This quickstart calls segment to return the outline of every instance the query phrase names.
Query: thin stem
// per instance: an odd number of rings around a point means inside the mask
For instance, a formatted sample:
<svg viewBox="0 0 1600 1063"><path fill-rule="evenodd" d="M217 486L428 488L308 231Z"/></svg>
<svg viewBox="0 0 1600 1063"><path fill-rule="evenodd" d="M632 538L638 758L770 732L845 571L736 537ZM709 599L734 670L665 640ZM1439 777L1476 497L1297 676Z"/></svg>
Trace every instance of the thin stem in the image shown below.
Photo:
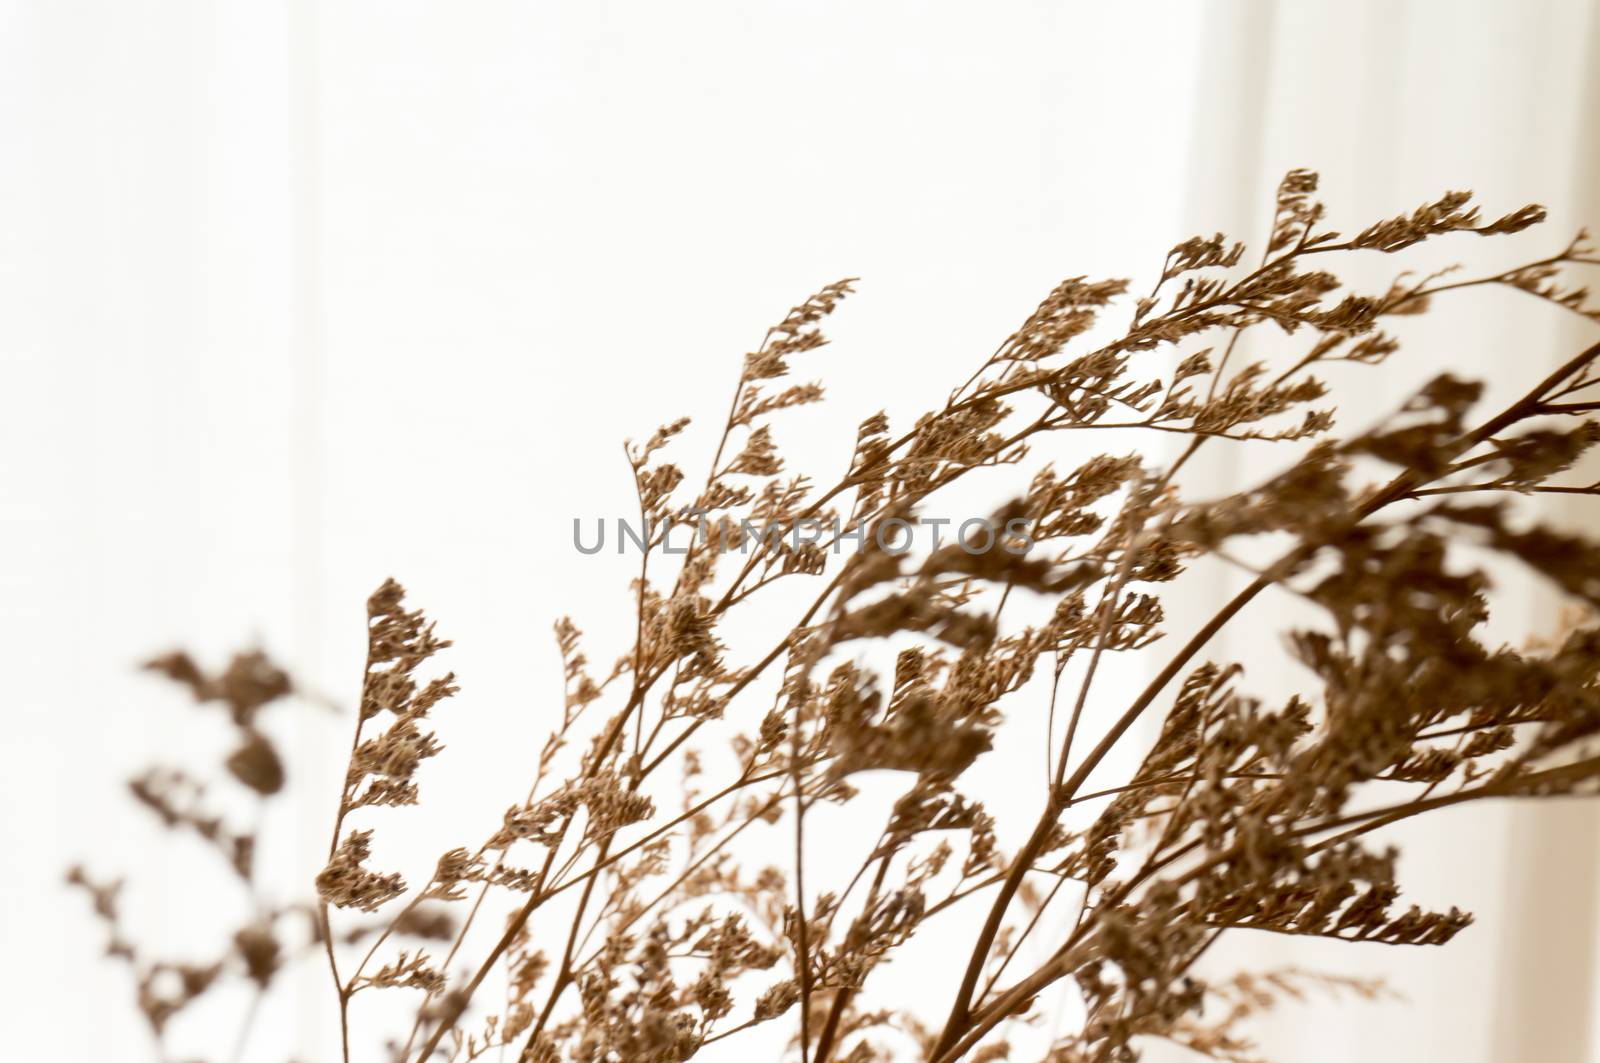
<svg viewBox="0 0 1600 1063"><path fill-rule="evenodd" d="M340 976L334 949L329 904L321 899L319 906L323 939L330 972L337 994L341 1032L342 1060L346 1063L350 1062L348 1009L350 994ZM363 671L363 678L357 708L357 719L352 738L348 760L353 761L360 744L364 726L367 718L364 710L368 685L374 663L369 635L368 649ZM343 824L353 805L354 783L347 779L341 789L340 802L332 828L327 860L332 861L337 851Z"/></svg>
<svg viewBox="0 0 1600 1063"><path fill-rule="evenodd" d="M802 1063L810 1063L810 1014L811 978L804 870L804 835L803 830L805 807L801 754L802 698L794 697L791 725L791 743L790 766L795 804L794 847L796 903L796 970L800 993L800 1023Z"/></svg>
<svg viewBox="0 0 1600 1063"><path fill-rule="evenodd" d="M1095 646L1080 685L1056 767L1053 784L1047 807L1003 884L972 950L939 1045L946 1044L954 1030L964 1022L985 963L1012 899L1020 888L1028 869L1053 833L1056 816L1059 812L1063 779L1078 725L1100 660L1107 645L1122 593L1131 572L1139 541L1139 527L1136 523L1128 532L1129 538L1116 577L1101 599L1102 616ZM1130 506L1124 516L1135 517Z"/></svg>
<svg viewBox="0 0 1600 1063"><path fill-rule="evenodd" d="M856 991L850 987L842 987L836 991L827 1019L819 1036L815 1058L816 1063L829 1063L833 1050L838 1029L844 1013ZM885 880L891 862L892 854L886 854L880 858L877 872L869 890L864 909L870 911L878 896Z"/></svg>

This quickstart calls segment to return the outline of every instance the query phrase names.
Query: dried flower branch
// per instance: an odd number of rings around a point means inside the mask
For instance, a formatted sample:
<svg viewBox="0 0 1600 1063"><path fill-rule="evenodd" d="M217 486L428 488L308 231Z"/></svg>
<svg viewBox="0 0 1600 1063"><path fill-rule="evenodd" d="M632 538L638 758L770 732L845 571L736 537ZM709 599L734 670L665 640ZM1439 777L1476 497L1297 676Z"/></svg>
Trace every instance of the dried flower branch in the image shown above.
<svg viewBox="0 0 1600 1063"><path fill-rule="evenodd" d="M416 803L419 765L440 752L429 710L456 690L451 675L422 682L415 673L446 645L391 580L369 600L369 649L356 726L315 911L350 1060L350 997L367 988L419 989L421 1000L395 1063L474 1059L504 1048L525 1063L678 1061L781 1020L800 1063L1034 1058L1053 1063L1132 1060L1151 1037L1234 1063L1255 1059L1244 1024L1275 999L1317 987L1373 995L1375 987L1286 972L1206 982L1194 966L1221 934L1236 928L1397 945L1442 945L1471 924L1470 914L1404 906L1394 851L1368 838L1392 823L1465 802L1600 792L1600 631L1587 619L1518 652L1480 638L1496 593L1481 559L1495 555L1590 612L1600 605L1600 553L1592 541L1541 524L1537 495L1600 495L1600 485L1570 480L1599 439L1600 343L1577 352L1503 408L1483 410L1481 385L1443 372L1372 427L1336 435L1335 388L1316 374L1337 362L1357 370L1400 355L1387 318L1442 314L1455 293L1497 285L1600 322L1570 271L1600 263L1582 236L1551 257L1490 276L1401 272L1371 294L1351 290L1315 256L1403 251L1452 234L1513 235L1544 219L1535 205L1488 220L1458 191L1344 237L1326 227L1315 173L1292 171L1280 186L1260 261L1222 233L1177 244L1122 332L1086 345L1128 282L1067 279L939 406L895 429L881 411L862 420L848 466L831 482L787 473L778 422L823 397L820 385L770 386L825 342L820 327L854 289L842 280L797 305L746 357L703 483L668 461L688 421L672 421L627 451L639 514L632 642L597 681L570 620L556 624L564 684L528 790L476 844L444 852L425 885L370 868L372 830L346 826L365 807ZM145 962L116 923L116 891L74 874L111 930L109 953L132 963L155 1032L231 968L265 988L285 959L269 921L241 929L223 966L164 967ZM1308 688L1280 704L1251 695L1241 663L1205 660L1208 645L1271 587L1316 605L1321 620L1282 632ZM282 767L254 718L288 683L256 656L211 679L179 654L154 665L204 701L225 703L242 735L227 772L264 800L281 787ZM1010 853L973 784L1002 729L1033 729L1046 750L1037 819ZM971 940L940 940L955 973L942 1000L880 1000L872 975L958 904L983 913ZM927 550L896 545L953 483L1001 464L1029 467L1031 487ZM1247 562L1252 581L1173 648L1161 602L1200 558L1258 558L1263 541L1279 546L1275 560ZM1282 447L1282 472L1227 497L1195 497L1183 472L1200 447ZM134 792L172 827L199 831L249 880L248 849L172 773L145 776ZM1177 434L1186 444L1163 468L1148 449L1057 465L1043 460L1060 433ZM1103 728L1090 726L1111 654L1151 659L1145 684ZM1036 1023L1038 994L1062 981L1076 986L1088 1019L1057 1037ZM871 846L847 856L816 825L838 808L882 826ZM387 913L344 977L338 955L365 933L334 934L330 907ZM755 610L784 617L782 638L754 653L732 651L734 629ZM1106 779L1109 754L1145 734L1149 745L1131 776ZM1238 366L1241 337L1265 329L1278 353ZM376 957L396 935L451 942L437 963L417 946ZM886 804L856 791L865 772L894 782ZM491 916L504 928L487 944L468 932ZM483 986L498 971L508 991L491 1002ZM766 593L777 583L807 587L799 599Z"/></svg>

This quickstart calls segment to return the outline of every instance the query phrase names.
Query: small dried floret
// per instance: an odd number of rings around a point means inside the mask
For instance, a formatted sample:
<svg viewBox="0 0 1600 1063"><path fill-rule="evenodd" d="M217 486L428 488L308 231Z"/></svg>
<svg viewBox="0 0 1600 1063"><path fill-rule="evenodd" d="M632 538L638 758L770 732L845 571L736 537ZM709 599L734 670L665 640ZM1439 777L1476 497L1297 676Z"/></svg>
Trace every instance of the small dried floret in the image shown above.
<svg viewBox="0 0 1600 1063"><path fill-rule="evenodd" d="M370 871L362 866L370 854L371 830L351 831L327 865L316 877L316 886L322 901L341 908L353 907L372 912L404 892L405 884L399 874L384 874Z"/></svg>
<svg viewBox="0 0 1600 1063"><path fill-rule="evenodd" d="M443 991L445 984L445 976L429 964L429 956L424 952L409 954L402 950L395 959L370 975L363 975L355 980L352 992L365 988L422 988L430 997Z"/></svg>
<svg viewBox="0 0 1600 1063"><path fill-rule="evenodd" d="M282 949L270 925L266 923L256 923L240 929L234 936L235 949L244 963L248 977L263 988L269 984L282 962Z"/></svg>
<svg viewBox="0 0 1600 1063"><path fill-rule="evenodd" d="M231 774L242 783L261 795L272 795L281 790L284 783L285 774L282 762L271 742L263 735L252 728L246 730L243 744L228 758L226 765Z"/></svg>
<svg viewBox="0 0 1600 1063"><path fill-rule="evenodd" d="M754 1010L754 1019L759 1022L775 1018L785 1013L797 1003L800 997L800 991L797 982L792 979L786 979L775 984L763 993L757 1001Z"/></svg>

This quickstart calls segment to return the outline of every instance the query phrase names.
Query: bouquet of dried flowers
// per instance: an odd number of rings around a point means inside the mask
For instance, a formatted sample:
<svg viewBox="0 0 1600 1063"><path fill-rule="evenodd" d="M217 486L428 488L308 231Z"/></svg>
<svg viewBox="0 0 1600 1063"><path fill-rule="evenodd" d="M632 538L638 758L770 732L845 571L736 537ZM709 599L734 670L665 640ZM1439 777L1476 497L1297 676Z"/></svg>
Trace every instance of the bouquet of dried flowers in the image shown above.
<svg viewBox="0 0 1600 1063"><path fill-rule="evenodd" d="M1218 233L1173 247L1150 294L1129 300L1125 281L1065 280L939 407L896 427L881 412L862 421L847 469L829 486L787 472L772 431L779 413L821 399L819 384L776 384L825 340L819 326L853 290L835 282L795 307L746 358L704 480L665 459L686 419L628 448L639 512L634 644L595 671L570 620L555 625L566 690L551 694L555 727L503 818L442 855L425 883L372 866L368 809L417 804L419 768L441 751L431 720L458 687L434 662L448 645L391 580L368 599L368 653L346 775L334 802L328 857L308 904L264 906L205 962L156 961L121 928L116 887L72 871L110 930L108 952L132 968L139 1006L156 1036L228 978L268 993L288 962L324 963L338 1007L343 1059L643 1063L687 1060L722 1042L802 1063L1035 1059L1057 1063L1131 1060L1154 1038L1221 1060L1253 1059L1243 1019L1301 978L1277 972L1208 982L1194 964L1221 933L1238 928L1398 945L1445 945L1472 917L1400 905L1395 853L1368 838L1397 821L1466 802L1590 793L1600 778L1600 630L1582 619L1600 600L1600 549L1536 520L1531 495L1600 493L1571 472L1599 436L1600 343L1578 351L1500 408L1481 409L1481 385L1443 372L1368 428L1338 434L1322 373L1333 363L1375 364L1396 355L1389 319L1438 311L1446 294L1502 285L1600 322L1567 270L1600 262L1582 235L1555 255L1492 275L1403 274L1373 293L1352 292L1326 265L1363 252L1391 254L1448 234L1513 235L1543 220L1536 205L1488 221L1462 192L1345 236L1328 229L1312 172L1284 178L1260 258ZM285 766L256 719L292 687L259 652L210 675L181 653L151 663L238 727L226 773L265 802L281 791ZM1280 633L1305 679L1304 694L1271 704L1249 693L1239 664L1207 659L1208 644L1270 587L1309 603L1318 618ZM1523 650L1487 646L1488 554L1512 563L1582 607L1566 632ZM198 832L248 890L254 837L206 808L198 781L165 767L133 781L132 794L174 830ZM957 480L1017 465L1032 481L950 542L917 551L901 535ZM1162 589L1205 556L1248 569L1248 583L1177 644L1163 637ZM1042 769L1011 772L1034 795L1030 823L998 823L972 779L999 736L1021 728L1045 749ZM1272 441L1287 455L1276 476L1226 497L1191 497L1180 474L1199 450ZM1178 444L1094 456L1065 468L1033 461L1048 439L1109 430ZM940 992L897 998L875 974L935 933ZM1110 661L1143 658L1143 684L1096 725ZM410 994L405 1027L373 1031L362 1020L366 993ZM1042 1037L1042 992L1071 986L1082 1018ZM815 824L841 806L877 833L855 853ZM776 620L781 636L755 653L729 648L747 616ZM1099 318L1128 301L1127 327L1103 338ZM1244 361L1256 332L1272 337L1273 356ZM1133 767L1112 780L1113 750Z"/></svg>

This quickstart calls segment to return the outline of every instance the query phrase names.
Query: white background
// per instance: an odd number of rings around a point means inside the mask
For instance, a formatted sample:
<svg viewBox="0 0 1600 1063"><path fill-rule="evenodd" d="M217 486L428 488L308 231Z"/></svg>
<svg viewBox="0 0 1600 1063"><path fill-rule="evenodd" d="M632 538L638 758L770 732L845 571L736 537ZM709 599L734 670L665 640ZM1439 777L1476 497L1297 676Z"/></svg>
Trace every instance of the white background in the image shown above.
<svg viewBox="0 0 1600 1063"><path fill-rule="evenodd" d="M1319 167L1336 214L1355 225L1465 185L1496 209L1546 201L1557 245L1582 220L1597 222L1595 41L1600 19L1586 3L1239 4L1141 3L303 3L7 0L0 7L0 359L6 408L0 427L0 644L8 650L0 805L0 936L8 1060L143 1059L124 978L93 961L100 935L58 883L68 860L134 872L128 906L148 938L200 942L233 911L206 891L195 853L165 857L119 783L152 758L200 754L218 739L191 707L133 667L151 653L182 644L211 662L255 639L346 707L359 677L363 597L395 574L458 643L449 661L465 685L417 827L431 853L464 841L453 823L490 824L516 796L559 689L549 623L570 612L607 660L627 634L625 565L571 550L571 517L624 511L631 493L619 443L679 414L718 418L741 356L785 308L830 279L864 278L814 363L831 396L793 442L824 463L877 408L907 416L942 397L1064 275L1147 277L1168 245L1197 230L1256 237L1273 182L1289 166ZM1232 957L1387 974L1410 1003L1302 1006L1265 1032L1281 1059L1587 1059L1594 817L1564 809L1559 820L1499 812L1450 819L1411 840L1421 900L1475 904L1483 921L1447 952L1288 952L1245 942ZM269 862L288 890L319 864L345 723L310 707L277 722L301 766ZM1491 302L1383 385L1394 395L1444 362L1493 377L1555 358L1576 335ZM327 1061L326 1013L311 988L267 1017L249 1059Z"/></svg>

